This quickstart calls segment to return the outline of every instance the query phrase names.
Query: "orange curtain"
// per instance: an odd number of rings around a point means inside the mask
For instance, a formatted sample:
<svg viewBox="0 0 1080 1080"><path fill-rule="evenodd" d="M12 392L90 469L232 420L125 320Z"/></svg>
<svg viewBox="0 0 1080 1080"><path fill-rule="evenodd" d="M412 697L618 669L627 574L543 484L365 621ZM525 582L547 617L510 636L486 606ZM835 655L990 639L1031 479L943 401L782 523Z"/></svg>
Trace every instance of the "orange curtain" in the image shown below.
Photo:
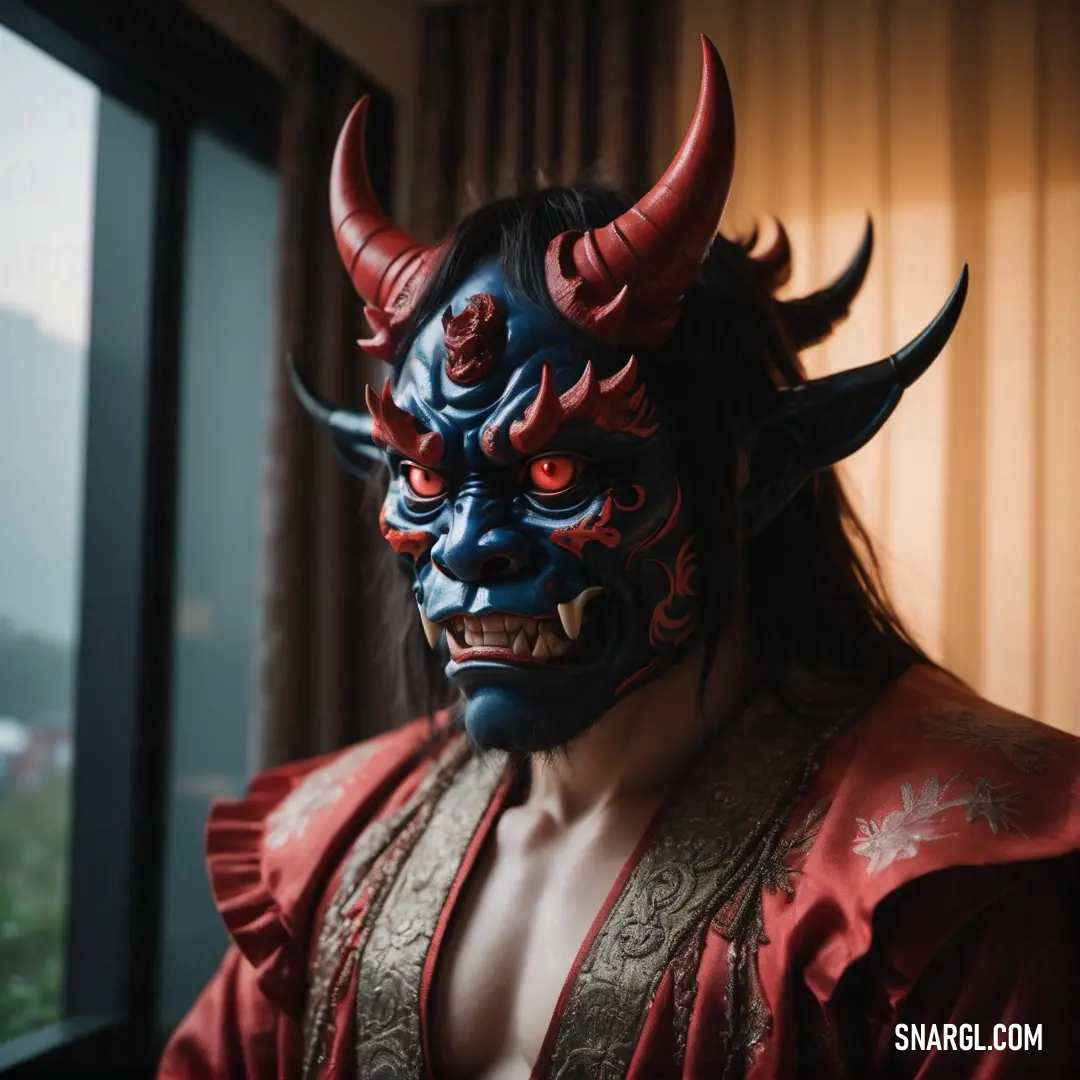
<svg viewBox="0 0 1080 1080"><path fill-rule="evenodd" d="M780 217L790 232L796 259L791 292L814 289L841 269L858 242L867 211L878 227L875 260L857 307L833 341L805 355L813 375L877 359L905 343L933 317L965 261L971 265L971 289L962 323L945 354L906 397L885 430L843 468L850 488L883 555L890 584L903 614L929 651L991 699L1066 729L1080 731L1080 175L1080 5L1068 0L796 0L682 0L678 15L674 133L683 131L694 107L700 70L699 32L712 36L728 67L736 103L739 156L726 230L745 230L755 218Z"/></svg>

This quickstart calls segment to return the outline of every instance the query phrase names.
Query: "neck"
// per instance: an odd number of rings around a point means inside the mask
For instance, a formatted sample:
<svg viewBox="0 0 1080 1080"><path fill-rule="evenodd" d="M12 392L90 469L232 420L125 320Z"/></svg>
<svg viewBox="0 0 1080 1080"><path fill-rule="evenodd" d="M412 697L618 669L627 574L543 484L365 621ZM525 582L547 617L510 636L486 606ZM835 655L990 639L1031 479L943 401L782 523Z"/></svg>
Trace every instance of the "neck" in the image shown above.
<svg viewBox="0 0 1080 1080"><path fill-rule="evenodd" d="M699 647L666 673L621 701L567 747L531 758L531 781L527 802L567 824L613 804L629 802L660 802L688 770L702 744L739 707L746 679L741 634L734 625L719 645L702 695L699 681L704 651Z"/></svg>

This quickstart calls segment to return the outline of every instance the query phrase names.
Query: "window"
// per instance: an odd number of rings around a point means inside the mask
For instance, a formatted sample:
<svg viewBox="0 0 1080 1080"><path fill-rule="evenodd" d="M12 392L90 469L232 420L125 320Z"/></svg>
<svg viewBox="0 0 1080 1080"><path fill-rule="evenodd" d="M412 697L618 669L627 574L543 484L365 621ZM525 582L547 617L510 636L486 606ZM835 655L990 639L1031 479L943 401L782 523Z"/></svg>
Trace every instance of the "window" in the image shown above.
<svg viewBox="0 0 1080 1080"><path fill-rule="evenodd" d="M0 208L0 501L0 691L7 747L0 787L3 910L0 914L0 1064L50 1031L109 1022L123 1016L129 976L132 866L137 757L131 752L139 728L143 558L148 451L158 140L156 125L10 31L0 29L0 151L9 188Z"/></svg>
<svg viewBox="0 0 1080 1080"><path fill-rule="evenodd" d="M0 722L0 1042L57 1021L62 1014L76 665L78 650L93 201L99 92L91 83L0 27L0 290Z"/></svg>
<svg viewBox="0 0 1080 1080"><path fill-rule="evenodd" d="M5 1080L46 1075L147 1075L158 1055L160 1034L185 1008L223 946L204 880L200 833L214 776L228 773L227 790L239 790L250 771L248 713L256 629L261 468L270 373L277 185L273 166L281 114L278 83L180 5L4 0L0 5L0 1073ZM191 612L211 612L210 638L191 633ZM213 776L200 746L217 736ZM230 679L219 681L223 652Z"/></svg>
<svg viewBox="0 0 1080 1080"><path fill-rule="evenodd" d="M211 799L241 796L255 767L257 699L254 694L258 643L263 468L271 372L278 183L273 172L206 132L197 132L192 141L189 166L185 290L181 328L180 446L170 753L159 1014L163 1033L176 1026L219 963L228 942L207 884L203 839Z"/></svg>

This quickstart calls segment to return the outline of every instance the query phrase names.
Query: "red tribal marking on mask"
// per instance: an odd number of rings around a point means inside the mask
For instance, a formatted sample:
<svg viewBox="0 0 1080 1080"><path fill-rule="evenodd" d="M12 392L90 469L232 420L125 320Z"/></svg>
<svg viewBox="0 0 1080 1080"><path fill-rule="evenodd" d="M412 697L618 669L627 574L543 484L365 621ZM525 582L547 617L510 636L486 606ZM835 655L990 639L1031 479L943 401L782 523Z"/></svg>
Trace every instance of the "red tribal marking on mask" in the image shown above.
<svg viewBox="0 0 1080 1080"><path fill-rule="evenodd" d="M623 512L632 512L641 508L645 499L645 490L639 485L633 485L636 500L633 504L624 506L616 501L613 495L609 494L598 513L589 516L576 525L554 530L551 535L552 542L581 557L585 544L591 540L595 540L608 548L613 548L619 544L622 538L620 530L609 524L612 510L617 509Z"/></svg>
<svg viewBox="0 0 1080 1080"><path fill-rule="evenodd" d="M630 505L623 505L616 501L614 502L615 508L625 513L634 512L641 509L644 504L645 498L645 489L640 485L632 485L636 501Z"/></svg>
<svg viewBox="0 0 1080 1080"><path fill-rule="evenodd" d="M436 537L432 534L422 530L412 531L397 530L389 526L386 521L386 508L382 507L379 517L379 523L382 534L396 554L410 556L415 561L424 555L435 543Z"/></svg>
<svg viewBox="0 0 1080 1080"><path fill-rule="evenodd" d="M609 548L613 548L621 542L621 532L608 524L614 504L613 497L609 494L599 512L588 516L576 525L553 530L551 534L552 542L580 557L587 542L594 540Z"/></svg>
<svg viewBox="0 0 1080 1080"><path fill-rule="evenodd" d="M670 532L674 526L681 510L682 499L681 494L681 486L677 482L675 503L668 517L658 530L647 536L632 547L628 555L624 568L628 569L636 555L641 551L649 549Z"/></svg>
<svg viewBox="0 0 1080 1080"><path fill-rule="evenodd" d="M650 560L663 569L669 580L668 594L655 606L650 623L650 643L655 647L661 645L674 647L686 640L693 631L698 611L694 610L678 618L672 616L670 610L672 604L679 599L689 599L697 594L690 581L697 569L696 556L690 549L694 538L689 536L678 552L674 573L666 563L655 560ZM662 661L662 656L656 656L620 683L614 692L616 697L621 695L655 671Z"/></svg>
<svg viewBox="0 0 1080 1080"><path fill-rule="evenodd" d="M540 388L521 419L511 423L509 439L514 449L522 454L535 453L543 447L563 424L571 420L590 421L604 430L646 438L654 434L658 427L653 421L654 410L647 396L644 383L637 385L637 359L633 355L619 372L607 379L597 380L590 360L577 383L559 396L550 367L546 364L542 367Z"/></svg>
<svg viewBox="0 0 1080 1080"><path fill-rule="evenodd" d="M443 441L439 432L427 432L421 429L418 419L397 405L392 397L389 377L385 383L381 394L377 395L370 385L366 388L366 405L375 422L372 431L372 438L376 443L393 448L403 456L421 465L430 467L435 465L441 460L443 452Z"/></svg>
<svg viewBox="0 0 1080 1080"><path fill-rule="evenodd" d="M470 385L483 380L490 372L496 360L496 348L505 337L506 309L498 299L490 294L480 293L472 296L463 310L456 317L448 307L442 318L446 351L445 370L448 377L458 385Z"/></svg>
<svg viewBox="0 0 1080 1080"><path fill-rule="evenodd" d="M650 624L650 643L655 646L662 645L674 646L685 640L692 631L696 611L692 610L679 618L671 615L671 607L678 600L687 599L696 595L691 580L697 569L697 558L691 547L694 537L687 537L677 555L674 571L665 563L658 560L649 560L654 564L660 566L668 577L669 587L667 595L654 608Z"/></svg>

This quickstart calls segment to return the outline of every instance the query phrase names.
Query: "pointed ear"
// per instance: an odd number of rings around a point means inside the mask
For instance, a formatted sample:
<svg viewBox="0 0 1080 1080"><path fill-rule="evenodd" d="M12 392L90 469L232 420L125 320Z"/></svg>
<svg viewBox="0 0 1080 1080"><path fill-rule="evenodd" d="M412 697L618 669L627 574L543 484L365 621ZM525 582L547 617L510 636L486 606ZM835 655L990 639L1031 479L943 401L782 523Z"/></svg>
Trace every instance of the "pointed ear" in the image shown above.
<svg viewBox="0 0 1080 1080"><path fill-rule="evenodd" d="M373 419L369 414L338 408L322 400L307 384L297 369L291 356L286 355L286 364L293 389L300 403L308 414L327 430L336 453L348 471L363 478L369 477L385 459L382 450L372 441Z"/></svg>
<svg viewBox="0 0 1080 1080"><path fill-rule="evenodd" d="M789 501L812 473L837 463L863 446L878 432L896 406L904 390L920 377L944 348L960 316L967 290L969 268L965 266L949 299L929 326L905 348L876 363L780 390L770 411L756 426L750 444L750 480L743 494L744 519L749 536L761 531Z"/></svg>

